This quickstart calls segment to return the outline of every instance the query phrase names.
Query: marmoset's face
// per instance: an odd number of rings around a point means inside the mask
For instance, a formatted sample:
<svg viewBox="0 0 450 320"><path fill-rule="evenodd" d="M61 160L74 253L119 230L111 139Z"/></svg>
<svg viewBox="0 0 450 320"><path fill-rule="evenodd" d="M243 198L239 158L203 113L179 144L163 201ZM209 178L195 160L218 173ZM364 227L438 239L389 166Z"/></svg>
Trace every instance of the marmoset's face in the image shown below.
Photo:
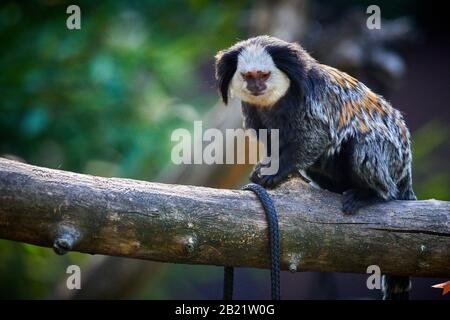
<svg viewBox="0 0 450 320"><path fill-rule="evenodd" d="M270 106L277 102L288 90L290 83L289 77L277 68L270 54L266 51L264 47L257 45L253 45L244 48L238 55L238 59L237 68L231 82L230 89L231 96L241 99L243 101L259 106L265 107Z"/></svg>

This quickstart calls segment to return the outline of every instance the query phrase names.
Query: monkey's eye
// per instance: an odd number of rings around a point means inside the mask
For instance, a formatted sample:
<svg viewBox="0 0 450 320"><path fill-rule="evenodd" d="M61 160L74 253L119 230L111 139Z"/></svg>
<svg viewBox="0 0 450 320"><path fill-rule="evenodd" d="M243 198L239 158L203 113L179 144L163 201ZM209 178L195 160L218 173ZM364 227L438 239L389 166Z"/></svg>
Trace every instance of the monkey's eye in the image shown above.
<svg viewBox="0 0 450 320"><path fill-rule="evenodd" d="M269 72L260 72L260 78L263 80L267 80L270 76L271 73Z"/></svg>
<svg viewBox="0 0 450 320"><path fill-rule="evenodd" d="M254 79L267 80L270 76L271 73L268 71L250 71L248 72L241 72L241 76L242 76L244 80L250 80Z"/></svg>
<svg viewBox="0 0 450 320"><path fill-rule="evenodd" d="M241 75L244 80L248 80L252 78L252 77L251 73L249 73L241 72Z"/></svg>

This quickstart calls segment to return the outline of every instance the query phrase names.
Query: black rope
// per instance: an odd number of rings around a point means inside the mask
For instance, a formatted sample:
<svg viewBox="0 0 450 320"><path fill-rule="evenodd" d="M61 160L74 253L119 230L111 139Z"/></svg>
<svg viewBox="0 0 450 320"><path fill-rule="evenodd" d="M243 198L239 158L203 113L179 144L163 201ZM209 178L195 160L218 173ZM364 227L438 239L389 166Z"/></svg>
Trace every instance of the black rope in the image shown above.
<svg viewBox="0 0 450 320"><path fill-rule="evenodd" d="M233 294L233 289L234 271L234 267L224 267L224 280L223 295L223 299L226 300L232 300Z"/></svg>
<svg viewBox="0 0 450 320"><path fill-rule="evenodd" d="M266 190L259 185L251 183L244 186L241 190L251 190L257 195L264 208L268 222L271 266L271 288L272 300L280 300L280 250L278 222L277 214L272 200ZM224 291L223 300L232 300L233 292L234 267L224 267Z"/></svg>

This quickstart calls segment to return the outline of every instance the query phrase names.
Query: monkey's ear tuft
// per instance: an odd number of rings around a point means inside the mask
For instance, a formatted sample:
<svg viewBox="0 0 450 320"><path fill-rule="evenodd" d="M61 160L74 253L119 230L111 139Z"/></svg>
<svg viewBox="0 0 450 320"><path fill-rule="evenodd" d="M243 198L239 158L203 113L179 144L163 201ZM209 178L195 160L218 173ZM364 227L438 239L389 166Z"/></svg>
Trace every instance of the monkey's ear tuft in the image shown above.
<svg viewBox="0 0 450 320"><path fill-rule="evenodd" d="M304 50L300 45L296 43L291 43L287 44L282 43L282 44L269 45L266 49L271 56L277 68L286 74L291 81L291 85L295 86L295 89L300 90L303 82L306 76L306 70L309 64L312 59Z"/></svg>
<svg viewBox="0 0 450 320"><path fill-rule="evenodd" d="M228 91L230 83L236 71L237 67L237 59L238 61L239 50L233 49L235 50L229 49L218 52L216 56L215 68L216 78L218 82L218 88L222 99L225 105L229 104L228 103Z"/></svg>

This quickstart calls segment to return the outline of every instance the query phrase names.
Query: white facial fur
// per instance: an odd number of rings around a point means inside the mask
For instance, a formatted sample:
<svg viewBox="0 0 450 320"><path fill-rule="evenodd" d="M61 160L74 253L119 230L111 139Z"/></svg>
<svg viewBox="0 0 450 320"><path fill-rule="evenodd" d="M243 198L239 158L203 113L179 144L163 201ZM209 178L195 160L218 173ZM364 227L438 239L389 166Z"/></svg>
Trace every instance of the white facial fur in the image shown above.
<svg viewBox="0 0 450 320"><path fill-rule="evenodd" d="M240 98L240 100L264 107L271 106L275 103L285 94L289 87L290 81L288 77L280 70L276 67L272 58L268 52L263 47L256 45L255 45L244 48L240 53L238 57L237 69L232 79L230 87L230 92L232 97ZM258 96L252 95L248 89L245 81L242 76L242 73L246 73L251 71L255 71L270 72L270 75L266 82L267 87L263 94Z"/></svg>

